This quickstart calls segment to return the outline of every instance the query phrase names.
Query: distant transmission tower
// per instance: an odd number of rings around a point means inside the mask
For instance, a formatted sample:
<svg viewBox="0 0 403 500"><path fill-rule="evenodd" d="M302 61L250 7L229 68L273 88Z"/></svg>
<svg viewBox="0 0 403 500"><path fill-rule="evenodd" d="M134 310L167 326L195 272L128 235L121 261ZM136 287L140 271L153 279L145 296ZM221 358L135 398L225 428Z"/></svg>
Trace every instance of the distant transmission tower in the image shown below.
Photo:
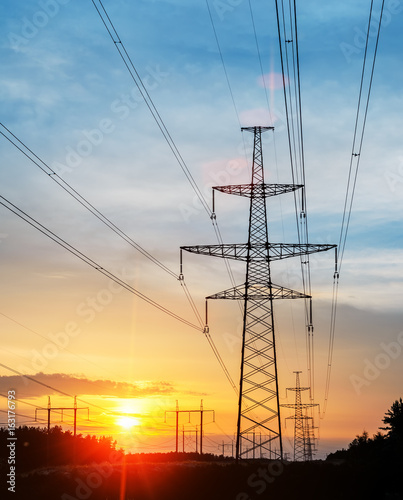
<svg viewBox="0 0 403 500"><path fill-rule="evenodd" d="M251 184L216 186L212 190L250 198L248 242L240 244L226 244L180 247L184 251L246 262L246 280L243 284L208 297L206 299L227 299L244 301L241 366L237 427L236 458L272 457L281 459L283 454L280 417L276 351L273 312L273 299L282 299L309 298L308 295L271 283L270 262L286 258L304 255L334 248L336 245L269 243L266 204L267 197L293 192L303 187L302 185L286 184L265 184L264 179L262 144L261 133L274 128L255 126L240 129L254 133L254 146ZM256 435L262 436L257 443Z"/></svg>
<svg viewBox="0 0 403 500"><path fill-rule="evenodd" d="M295 391L295 404L281 404L282 407L292 408L295 409L295 415L286 418L294 420L294 461L310 461L313 457L312 449L314 440L313 433L313 426L309 422L314 420L305 413L307 409L319 405L313 403L303 404L302 401L301 392L309 389L309 387L301 387L299 377L300 371L295 371L296 377L296 385L292 388L287 388L287 391Z"/></svg>

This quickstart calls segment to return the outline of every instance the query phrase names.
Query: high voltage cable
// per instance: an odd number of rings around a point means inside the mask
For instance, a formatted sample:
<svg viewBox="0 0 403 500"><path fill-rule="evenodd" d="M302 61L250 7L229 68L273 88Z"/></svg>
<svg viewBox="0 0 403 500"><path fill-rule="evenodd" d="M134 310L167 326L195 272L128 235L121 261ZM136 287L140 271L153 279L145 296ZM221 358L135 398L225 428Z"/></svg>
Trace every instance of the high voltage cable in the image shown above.
<svg viewBox="0 0 403 500"><path fill-rule="evenodd" d="M351 215L356 186L363 142L371 92L381 27L384 5L384 0L382 2L373 57L369 83L368 87L363 120L361 127L358 150L356 150L356 146L358 131L358 124L361 111L361 106L363 86L368 52L369 38L373 7L373 0L371 0L366 40L358 100L349 170L340 234L339 245L340 250L338 264L338 272L335 273L332 304L332 311L329 332L329 337L328 358L324 401L322 419L326 412L330 387L330 382L336 325L339 276L343 260ZM355 171L352 179L354 158L356 161Z"/></svg>
<svg viewBox="0 0 403 500"><path fill-rule="evenodd" d="M38 420L40 420L46 422L47 420L43 418L39 418L39 416L36 420L33 416L33 418L31 418L27 415L25 415L18 413L14 412L14 414L13 415L25 418L29 419L28 420L28 422L34 422ZM8 410L0 410L0 412L8 414Z"/></svg>
<svg viewBox="0 0 403 500"><path fill-rule="evenodd" d="M0 123L0 126L10 134L19 144L0 130L0 134L4 137L42 171L99 220L148 259L173 277L177 278L177 274L153 256L131 238L123 231L112 222L109 218L104 215L82 195L61 177L45 162L38 156L25 144L2 123Z"/></svg>
<svg viewBox="0 0 403 500"><path fill-rule="evenodd" d="M177 147L147 90L135 66L115 28L101 0L97 0L102 9L98 8L95 0L91 0L99 16L132 78L149 110L157 124L163 136L189 182L200 201L204 209L210 217L211 211L208 204L199 188L188 167Z"/></svg>
<svg viewBox="0 0 403 500"><path fill-rule="evenodd" d="M31 406L35 408L39 408L38 405L33 404L26 401L22 399L14 399L13 402L14 402ZM62 412L55 409L51 407L52 412L54 413L62 416L62 418L69 417L71 418L71 415ZM96 420L91 419L87 419L84 421L99 424L106 425L105 422L101 422ZM61 419L61 423L66 423L66 424L71 426L72 424L73 423L68 421L64 422ZM33 421L42 420L46 421L48 420L38 417L33 420ZM4 397L4 398L8 399L8 395L0 394L0 396ZM86 427L86 426L82 424L78 424L77 427ZM104 410L108 412L107 415L111 414L110 410ZM29 418L29 416L25 415L19 415L24 417ZM4 411L5 410L0 410L0 411ZM87 403L85 404L89 404L91 403ZM18 413L15 414L18 415ZM102 407L97 407L100 408Z"/></svg>
<svg viewBox="0 0 403 500"><path fill-rule="evenodd" d="M236 394L238 394L238 390L234 382L232 377L227 368L224 361L221 356L209 332L208 326L205 324L206 328L203 331L210 346L225 375ZM203 320L198 310L197 309L192 297L191 297L183 280L181 280L181 283L184 288L185 293L198 320L201 327L203 328L204 325Z"/></svg>
<svg viewBox="0 0 403 500"><path fill-rule="evenodd" d="M223 55L217 32L212 14L208 0L206 0L206 4L214 36L220 57L221 62L234 109L236 114L239 126L242 129L241 125L238 109L236 105L234 96L231 84L229 78ZM215 214L211 218L218 242L223 245L223 239L216 219ZM235 288L236 284L232 270L228 259L224 258L224 263L226 267L230 280L232 286ZM246 148L244 136L242 133L242 138L243 142L246 161L247 162L246 152ZM239 301L238 304L241 314L243 314L243 309ZM253 15L251 12L252 18L253 20Z"/></svg>
<svg viewBox="0 0 403 500"><path fill-rule="evenodd" d="M229 91L235 112L240 128L242 128L239 115L229 78L222 51L217 32L211 11L208 0L206 0L206 4L214 36L220 57L221 62ZM221 365L226 376L238 396L238 390L223 361L217 350L216 346L212 344L212 339L208 333L206 337L213 351ZM211 218L213 226L218 241L221 246L224 242L216 219L216 215L212 214ZM232 285L235 289L236 284L229 260L224 257L224 263ZM250 10L252 22L255 33L255 38L259 57L263 84L264 82L264 78L261 60L254 23L253 13L250 5ZM244 311L242 305L238 300L237 303L241 314L243 317ZM246 161L248 164L248 160L246 156L246 147L243 133L242 136ZM271 121L272 119L267 96L266 87L265 89L268 108ZM259 361L262 367L263 361L259 355Z"/></svg>
<svg viewBox="0 0 403 500"><path fill-rule="evenodd" d="M298 141L300 153L301 182L304 186L301 196L301 220L305 234L305 243L309 244L308 220L307 216L306 193L305 158L302 113L301 86L300 76L299 53L298 32L297 15L296 0L294 0L294 23L295 45L295 56L297 72L297 93L296 97L297 109L297 120L299 120L299 139ZM315 382L314 373L314 344L312 318L310 313L308 332L308 340L311 344L309 350L310 358L309 362L310 366L310 392L311 400L314 400L314 386ZM305 264L301 262L304 290L305 292L305 279L307 280L308 291L308 295L312 295L310 264L310 259L307 254ZM291 5L291 0L289 0L290 12L290 23L292 26ZM306 279L304 276L304 264L306 271ZM295 71L294 57L293 56L294 75ZM304 300L307 308L307 299Z"/></svg>
<svg viewBox="0 0 403 500"><path fill-rule="evenodd" d="M205 334L208 341L213 351L229 382L234 390L237 395L238 393L238 389L233 380L224 362L221 357L217 348L208 330Z"/></svg>
<svg viewBox="0 0 403 500"><path fill-rule="evenodd" d="M9 137L0 131L0 133L39 168L82 205L117 234L139 251L150 260L164 270L177 279L177 275L154 257L148 252L128 236L82 196L70 185L65 181L40 158L6 127L1 122L0 124L22 147L17 144ZM203 322L188 288L182 276L180 281L182 287L194 313L200 324L203 329ZM228 379L228 371L221 357L217 353L216 347L210 344L214 353L218 360L225 374ZM218 237L222 239L218 227L213 221L213 225ZM228 271L234 284L233 275L228 263L226 263ZM230 383L234 384L231 378ZM41 166L38 161L43 165Z"/></svg>
<svg viewBox="0 0 403 500"><path fill-rule="evenodd" d="M381 24L384 7L384 0L382 2L380 16L377 33L370 77L364 114L359 143L358 151L355 150L356 146L357 132L361 101L366 59L372 11L373 0L371 0L371 9L370 13L364 58L356 117L351 155L347 188L343 214L339 245L340 249L339 268L340 273L342 264L350 220L358 173L359 168L364 135L371 92L375 66L380 34ZM353 186L352 186L349 205L348 202L349 187L351 182L352 164L355 157L357 160L354 176ZM346 215L347 210L347 221L345 221Z"/></svg>
<svg viewBox="0 0 403 500"><path fill-rule="evenodd" d="M64 248L84 262L102 274L151 305L175 319L185 324L190 327L200 331L199 327L195 325L151 299L109 271L105 269L93 260L48 229L2 196L0 197L3 201L0 204L29 224L46 236Z"/></svg>
<svg viewBox="0 0 403 500"><path fill-rule="evenodd" d="M238 123L240 128L242 128L241 125L239 113L236 104L232 88L225 63L217 33L214 21L209 4L208 0L206 0L206 4L214 36L219 53L221 62L225 76L225 77L231 98L232 103L234 108ZM242 133L242 138L244 150L245 160L248 165L248 159L246 153L246 148L245 139Z"/></svg>
<svg viewBox="0 0 403 500"><path fill-rule="evenodd" d="M209 4L208 0L206 0L206 4L214 36L219 53L221 62L224 72L227 84L239 126L241 129L241 124L238 110L235 101L234 96L226 67L224 60L215 25ZM213 226L217 239L220 244L223 244L223 240L216 218L215 214L212 214L211 218ZM236 284L232 270L228 259L224 258L224 263L232 285L234 288ZM242 133L242 137L246 162L247 162L246 153L246 148L244 136ZM241 312L242 314L242 306L238 303Z"/></svg>
<svg viewBox="0 0 403 500"><path fill-rule="evenodd" d="M229 382L236 393L238 393L238 390L216 346L209 332L205 332L207 340L223 371ZM32 332L41 337L47 340L49 340L45 337L17 322L16 323ZM24 401L22 400L17 400L20 402L34 407L38 406ZM82 359L87 362L90 362L81 356L75 355ZM91 419L89 421L93 423L104 423L95 421ZM0 312L0 314L13 321L12 319ZM7 395L0 394L0 396L7 398ZM201 327L203 323L199 314ZM189 294L189 300L194 301ZM50 341L59 347L56 343L50 340ZM61 412L57 412L55 413L61 414ZM184 284L185 288L187 286ZM64 350L68 349L63 348ZM74 353L71 354L76 355ZM52 386L48 386L49 388Z"/></svg>
<svg viewBox="0 0 403 500"><path fill-rule="evenodd" d="M266 81L264 74L261 54L259 45L257 35L254 17L251 1L252 0L248 0L249 8L251 19L254 35L255 42L259 63L262 81L263 86L270 120L271 124L274 125L270 106L267 92ZM278 168L277 157L275 136L273 127L273 146L275 158L276 169L278 175ZM259 355L259 361L262 367L263 362L262 358ZM282 213L281 204L281 199L280 202L280 208ZM284 225L283 227L283 235L284 233Z"/></svg>
<svg viewBox="0 0 403 500"><path fill-rule="evenodd" d="M238 120L239 122L239 116L229 79L217 33L208 0L206 0L206 3L215 39L219 53L224 72L231 97ZM263 83L270 120L273 121L269 103L263 70L262 60L259 47L251 2L249 1L249 7L254 34L257 52L260 65L260 69ZM231 283L235 288L235 281L229 263L226 258L224 259L231 282ZM219 243L223 243L222 237L217 224L217 228L214 228L216 232ZM243 310L241 304L238 302L241 313L243 314ZM259 357L260 364L263 365L262 359ZM275 143L274 136L273 134L274 147L275 149ZM235 386L236 393L238 392ZM214 224L214 219L212 217L213 222ZM277 155L276 160L277 162Z"/></svg>
<svg viewBox="0 0 403 500"><path fill-rule="evenodd" d="M25 401L21 399L13 399L13 402L21 404L23 404L31 406L35 408L38 408L38 405L33 404ZM55 413L64 416L64 415L61 411L53 410L51 410ZM8 395L0 394L0 396L4 397L4 398L8 399ZM45 420L38 417L36 420Z"/></svg>
<svg viewBox="0 0 403 500"><path fill-rule="evenodd" d="M102 14L93 0L93 4L135 83L171 149L190 183L195 191L207 213L211 216L211 212L204 198L188 168L178 150L140 77L117 32L112 22L103 5L101 0L98 1L107 19ZM11 140L4 133L0 132L5 138L11 142L26 156L32 161L64 189L109 227L125 237L126 241L131 242L144 255L176 278L176 274L171 271L164 265L155 259L126 235L70 186L17 138L3 125L3 126L10 134L48 169L50 173L46 171L22 149ZM122 284L121 280L99 266L94 262L85 261L86 256L80 252L76 253L76 249L66 247L68 244L59 238L53 233L53 237L49 235L50 231L40 225L42 230L34 224L40 224L25 213L23 214L31 220L31 222L21 215L23 212L13 205L15 209L22 213L18 213L2 203L7 208L47 236L102 273L115 280L125 288ZM147 301L151 300L136 290L134 293ZM175 315L176 318L195 328L198 328ZM156 307L161 308L158 304L153 303ZM222 239L218 229L218 237ZM196 317L199 313L194 309ZM163 307L164 312L170 313ZM116 36L116 40L113 35L112 30ZM120 49L119 45L122 47L123 51ZM186 284L184 286L186 294ZM233 272L229 271L231 276ZM108 26L109 21L110 29Z"/></svg>
<svg viewBox="0 0 403 500"><path fill-rule="evenodd" d="M219 53L225 76L228 87L235 112L237 117L240 128L241 128L240 118L239 117L239 113L235 101L231 85L229 79L227 71L222 52L218 37L213 18L209 4L208 0L206 0L206 4L209 15L209 17L212 27L216 43Z"/></svg>
<svg viewBox="0 0 403 500"><path fill-rule="evenodd" d="M0 133L43 172L47 175L71 196L105 225L148 259L177 280L177 274L143 248L112 222L109 218L104 215L82 195L62 178L13 133L3 124L0 122L0 126L4 128L20 145L16 144L13 140L1 131ZM187 297L191 299L189 290L186 287ZM182 279L184 288L186 285Z"/></svg>
<svg viewBox="0 0 403 500"><path fill-rule="evenodd" d="M206 201L178 150L140 77L104 6L101 0L98 0L101 7L107 19L98 8L94 0L91 0L127 68L148 107L181 167L201 202L205 210L212 221L215 232L219 243L223 243L222 237L215 218ZM231 95L235 110L240 124L238 111L235 102L222 55L210 8L207 0L206 1L207 7L214 32ZM215 345L208 341L221 366L228 379L229 373ZM228 262L225 263L232 284L235 286L235 282L232 271ZM200 316L191 298L188 297L195 314L199 321ZM232 379L229 375L229 382L233 385ZM116 41L113 35L112 30L116 37ZM185 294L187 289L184 286ZM123 50L118 47L121 46ZM110 28L108 27L109 22Z"/></svg>
<svg viewBox="0 0 403 500"><path fill-rule="evenodd" d="M0 204L28 223L43 234L51 239L93 268L98 271L124 288L158 309L181 322L199 331L203 331L201 318L185 284L183 284L185 292L189 300L196 315L200 319L201 327L197 326L149 298L122 280L112 273L101 267L101 266L61 238L17 207L2 196L0 198L5 201ZM229 373L227 368L211 338L207 339L219 363L231 385L234 386L234 383ZM6 204L7 202L11 207Z"/></svg>
<svg viewBox="0 0 403 500"><path fill-rule="evenodd" d="M20 358L26 361L28 359L23 356L19 355L12 351L10 351L1 347L0 350L12 355ZM91 384L93 386L101 388L102 390L105 388L93 381L90 381L86 379L81 380L85 383ZM76 355L72 353L74 355L80 359L81 359L87 362L87 363L91 363L91 362L80 356ZM132 396L128 396L122 395L122 397L130 397ZM118 377L123 379L121 380L125 380L121 377ZM101 368L96 365L98 368Z"/></svg>
<svg viewBox="0 0 403 500"><path fill-rule="evenodd" d="M264 74L260 49L257 36L256 29L253 12L251 2L251 0L248 0L250 14L251 16L251 20L253 28L255 42L259 61L262 79L262 82L265 93L266 101L269 113L270 119L271 124L273 125L273 120L270 108L269 102L266 85Z"/></svg>
<svg viewBox="0 0 403 500"><path fill-rule="evenodd" d="M81 360L105 371L105 368L98 365L82 356L77 354L62 346L48 337L37 332L26 326L14 319L8 316L0 311L0 315L15 323L33 334L51 343L57 347L57 348L67 352ZM124 380L122 377L108 370L106 371L115 376Z"/></svg>
<svg viewBox="0 0 403 500"><path fill-rule="evenodd" d="M324 398L323 413L321 418L324 418L327 408L330 386L330 381L332 364L333 358L334 346L335 334L338 293L339 282L338 278L335 278L333 285L331 315L329 330L329 335L328 354L326 372L325 387Z"/></svg>
<svg viewBox="0 0 403 500"><path fill-rule="evenodd" d="M163 270L176 279L179 277L176 274L137 243L113 223L109 218L104 215L82 195L62 178L25 144L2 123L0 123L0 126L10 134L19 144L19 145L0 130L0 134L2 135L42 171L99 220L143 255ZM195 304L186 285L184 279L181 279L181 284L186 296L190 303L196 317L200 317Z"/></svg>
<svg viewBox="0 0 403 500"><path fill-rule="evenodd" d="M0 366L20 376L37 384L52 390L62 395L70 398L74 398L74 396L43 382L39 381L34 377L23 373L2 363L0 363ZM82 403L93 407L103 411L103 412L110 413L110 410L93 403L88 402L77 397L76 400Z"/></svg>
<svg viewBox="0 0 403 500"><path fill-rule="evenodd" d="M204 209L214 224L218 227L212 212L210 208L179 151L158 111L153 102L137 70L124 45L101 0L98 0L104 15L97 6L95 0L91 0L108 33L139 91L165 139L189 182L199 199ZM226 265L231 278L233 276L228 263ZM212 23L214 27L209 6L206 0ZM196 317L200 314L194 309ZM233 101L236 110L235 101ZM216 227L214 228L217 235ZM219 39L216 37L217 43ZM222 365L224 370L225 365Z"/></svg>
<svg viewBox="0 0 403 500"><path fill-rule="evenodd" d="M287 129L288 145L293 183L302 183L305 187L305 162L304 157L302 111L300 81L299 55L297 23L296 1L289 0L289 28L290 32L287 38L286 18L283 0L281 2L281 23L280 18L280 8L277 0L276 1L276 15L281 66L282 70L283 88ZM313 330L310 311L308 307L308 299L305 299L305 313L307 329L306 341L308 374L311 400L314 395L314 377L313 370L314 366L313 345ZM298 205L298 194L294 192L294 200L298 242L308 243L308 228L306 208L306 192L304 187L300 200L300 209ZM300 260L303 290L305 294L311 295L310 261L309 256L301 256ZM290 84L291 80L289 59L287 46L290 42L292 47L294 83L294 105ZM293 113L294 106L296 116L294 124ZM299 226L301 223L301 231Z"/></svg>

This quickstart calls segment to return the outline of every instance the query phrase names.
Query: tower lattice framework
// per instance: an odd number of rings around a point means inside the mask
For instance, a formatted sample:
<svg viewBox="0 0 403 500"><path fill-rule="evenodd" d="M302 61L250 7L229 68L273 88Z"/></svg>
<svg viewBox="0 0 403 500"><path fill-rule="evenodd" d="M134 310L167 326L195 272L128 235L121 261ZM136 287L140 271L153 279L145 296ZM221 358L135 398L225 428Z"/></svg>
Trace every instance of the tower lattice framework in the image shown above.
<svg viewBox="0 0 403 500"><path fill-rule="evenodd" d="M296 383L294 388L287 388L287 391L295 391L295 404L281 404L281 407L292 408L295 410L294 415L286 418L289 419L294 420L294 461L310 461L313 457L313 443L314 439L313 432L313 424L311 425L313 418L307 415L307 410L318 405L313 403L302 403L301 391L309 390L309 387L301 387L299 375L301 371L295 371L296 377Z"/></svg>
<svg viewBox="0 0 403 500"><path fill-rule="evenodd" d="M249 219L248 242L241 244L230 244L183 246L181 250L199 254L236 260L246 262L246 278L245 283L207 297L207 299L244 300L241 361L237 426L236 458L282 458L283 454L281 431L278 379L273 310L273 300L281 299L309 298L308 295L272 283L270 266L272 261L328 250L336 245L298 243L294 244L280 243L269 243L266 198L296 191L304 186L293 184L266 184L264 178L262 143L262 133L274 127L255 126L240 129L254 133L254 145L251 184L217 186L212 189L228 194L249 198Z"/></svg>

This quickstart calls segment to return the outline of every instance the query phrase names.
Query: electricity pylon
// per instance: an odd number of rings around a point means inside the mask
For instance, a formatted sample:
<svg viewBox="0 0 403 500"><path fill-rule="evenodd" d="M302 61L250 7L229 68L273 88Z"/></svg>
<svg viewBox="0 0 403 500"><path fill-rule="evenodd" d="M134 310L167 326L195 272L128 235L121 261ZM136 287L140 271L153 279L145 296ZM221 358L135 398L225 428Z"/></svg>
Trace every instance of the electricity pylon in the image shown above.
<svg viewBox="0 0 403 500"><path fill-rule="evenodd" d="M213 422L215 422L215 410L207 410L203 408L203 400L201 400L200 410L179 410L179 405L177 400L176 403L176 410L169 410L165 411L165 423L166 421L166 415L169 413L176 413L176 454L179 450L179 417L180 413L188 413L189 417L189 424L190 422L190 413L200 413L200 454L203 454L203 416L205 412L213 412ZM196 434L196 453L197 451L197 432Z"/></svg>
<svg viewBox="0 0 403 500"><path fill-rule="evenodd" d="M266 198L295 191L302 188L302 185L286 184L266 184L264 180L262 145L262 133L274 127L254 126L240 129L254 133L254 146L251 184L217 186L212 189L227 194L250 198L248 242L241 244L228 244L189 246L184 246L180 249L190 252L246 262L246 280L243 284L207 297L207 299L244 300L241 363L237 427L236 458L250 458L266 456L282 459L283 451L282 446L276 350L273 311L273 300L282 299L309 298L308 295L272 283L270 266L271 262L291 257L304 255L331 249L336 245L298 243L294 244L278 243L269 243ZM265 436L262 441L256 442L256 433Z"/></svg>
<svg viewBox="0 0 403 500"><path fill-rule="evenodd" d="M318 405L313 403L303 404L302 401L301 392L309 389L309 387L301 387L299 377L300 371L295 371L296 377L296 385L292 388L287 388L287 391L295 391L295 404L281 404L281 407L291 408L295 409L295 415L286 418L289 419L294 420L294 461L308 461L312 460L313 435L312 436L310 421L314 419L306 415L303 411Z"/></svg>
<svg viewBox="0 0 403 500"><path fill-rule="evenodd" d="M51 406L50 396L48 396L48 406L45 408L36 407L35 412L35 422L37 419L37 412L42 410L47 411L48 415L47 424L47 432L50 433L50 415L52 411L56 411L60 413L61 411L61 420L63 423L63 412L67 410L72 410L74 415L73 420L73 436L76 437L77 417L77 411L82 410L87 410L88 418L89 419L89 407L77 407L77 398L78 397L74 396L74 407L63 407L57 408Z"/></svg>

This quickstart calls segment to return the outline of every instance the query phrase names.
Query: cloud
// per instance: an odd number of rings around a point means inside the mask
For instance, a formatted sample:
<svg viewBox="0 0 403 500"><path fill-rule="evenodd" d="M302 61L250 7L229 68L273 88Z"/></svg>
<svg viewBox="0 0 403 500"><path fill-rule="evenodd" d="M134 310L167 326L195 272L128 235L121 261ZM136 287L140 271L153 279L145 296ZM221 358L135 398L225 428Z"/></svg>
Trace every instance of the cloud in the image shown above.
<svg viewBox="0 0 403 500"><path fill-rule="evenodd" d="M0 376L0 392L7 392L11 388L16 391L17 398L19 394L26 398L33 398L48 395L59 394L61 392L71 395L94 395L106 397L128 397L133 398L171 394L176 391L172 384L167 381L143 381L134 383L120 382L102 379L92 380L85 377L58 373L50 374L39 373L31 375L29 379L21 376ZM34 382L35 379L38 383Z"/></svg>

